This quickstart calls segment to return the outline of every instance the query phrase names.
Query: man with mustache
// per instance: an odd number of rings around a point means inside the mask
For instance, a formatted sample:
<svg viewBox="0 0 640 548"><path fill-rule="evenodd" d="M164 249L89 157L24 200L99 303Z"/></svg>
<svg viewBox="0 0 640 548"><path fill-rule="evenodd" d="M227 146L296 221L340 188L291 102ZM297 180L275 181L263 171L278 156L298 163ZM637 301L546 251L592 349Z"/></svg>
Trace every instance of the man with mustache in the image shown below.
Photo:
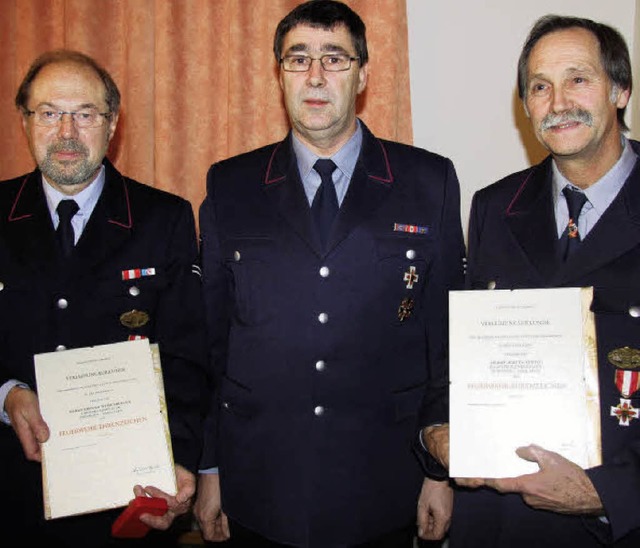
<svg viewBox="0 0 640 548"><path fill-rule="evenodd" d="M441 422L446 414L440 403L447 391L447 289L461 287L464 249L459 213L459 187L451 161L424 150L376 138L356 116L356 99L368 83L368 57L364 22L347 5L330 0L316 0L300 4L279 23L273 46L291 131L283 141L213 165L208 173L207 196L201 208L203 278L216 390L206 431L196 511L205 539L219 541L229 537L234 546L385 547L412 548L416 527L423 538L440 539L448 528L452 492L447 483L426 479L411 448L422 426Z"/></svg>
<svg viewBox="0 0 640 548"><path fill-rule="evenodd" d="M450 541L451 548L486 547L639 547L640 543L640 433L637 366L640 358L640 174L638 163L640 143L626 139L624 115L631 94L632 76L628 49L622 36L609 26L583 18L547 16L537 21L524 44L518 67L519 94L538 138L551 155L539 165L511 175L475 194L470 219L467 287L471 289L498 289L593 286L597 344L603 465L585 470L557 454L534 445L518 448L517 455L540 466L536 473L505 479L456 479L461 489L456 491ZM431 453L446 467L449 455L447 426L426 429L424 438ZM629 357L623 365L613 357L622 351ZM620 382L626 375L629 387Z"/></svg>
<svg viewBox="0 0 640 548"><path fill-rule="evenodd" d="M33 62L19 88L15 100L36 167L34 172L0 183L0 417L0 484L5 502L0 517L3 541L9 546L115 546L118 542L110 536L110 526L122 509L45 521L42 495L41 444L49 438L47 418L40 415L34 367L34 354L146 338L159 345L176 470L177 493L165 493L152 486L131 485L131 497L149 495L167 499L169 510L163 517L146 514L140 519L155 529L167 529L175 517L186 512L196 489L195 473L200 452L205 352L199 269L194 266L198 257L193 211L188 201L134 181L120 174L104 156L116 129L120 107L120 92L110 75L91 58L77 51L59 50L44 53ZM168 544L172 538L155 531L146 539L152 547Z"/></svg>

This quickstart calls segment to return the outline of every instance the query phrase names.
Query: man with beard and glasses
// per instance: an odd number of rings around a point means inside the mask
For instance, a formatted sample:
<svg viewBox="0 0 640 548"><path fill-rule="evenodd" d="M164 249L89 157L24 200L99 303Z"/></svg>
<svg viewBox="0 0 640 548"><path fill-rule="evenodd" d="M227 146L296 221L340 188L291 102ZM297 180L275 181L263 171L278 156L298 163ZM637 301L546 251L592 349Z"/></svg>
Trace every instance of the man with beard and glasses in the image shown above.
<svg viewBox="0 0 640 548"><path fill-rule="evenodd" d="M509 176L474 194L470 222L467 287L471 289L502 289L594 286L594 296L591 308L595 315L599 380L602 464L585 470L557 454L535 445L517 448L518 457L538 464L538 472L508 479L458 478L449 546L453 548L483 547L640 547L640 402L638 398L640 355L640 173L638 166L640 143L626 139L624 115L631 94L632 76L628 49L622 36L613 28L587 19L550 15L537 20L524 45L518 65L519 94L538 138L551 155L539 165ZM443 426L426 430L424 438L432 456L446 466L448 462L448 429Z"/></svg>
<svg viewBox="0 0 640 548"><path fill-rule="evenodd" d="M202 303L193 210L187 200L134 181L120 174L105 157L118 122L120 94L111 76L91 58L77 51L57 50L43 54L33 62L19 88L15 100L37 169L31 173L0 183L0 421L0 485L5 503L0 514L1 537L6 546L117 546L110 534L110 526L121 509L45 521L42 495L41 444L49 438L48 424L39 411L34 365L34 354L146 338L159 345L176 471L177 493L165 493L152 486L131 485L131 497L149 495L167 499L169 510L164 516L144 515L141 520L159 531L170 527L175 517L187 512L196 486L195 476L201 445L202 392L205 359ZM144 541L156 547L170 542L171 534L152 531Z"/></svg>
<svg viewBox="0 0 640 548"><path fill-rule="evenodd" d="M464 246L460 220L458 183L452 161L431 152L375 137L356 115L356 100L368 82L368 58L364 21L345 4L329 0L314 0L297 5L277 26L273 47L284 101L292 130L281 142L214 164L208 173L206 198L201 208L202 267L211 356L215 374L195 511L206 539L217 541L229 538L233 546L271 546L412 548L415 533L433 540L442 538L448 526L452 501L449 483L426 478L412 449L422 427L445 420L447 385L447 289L462 287Z"/></svg>

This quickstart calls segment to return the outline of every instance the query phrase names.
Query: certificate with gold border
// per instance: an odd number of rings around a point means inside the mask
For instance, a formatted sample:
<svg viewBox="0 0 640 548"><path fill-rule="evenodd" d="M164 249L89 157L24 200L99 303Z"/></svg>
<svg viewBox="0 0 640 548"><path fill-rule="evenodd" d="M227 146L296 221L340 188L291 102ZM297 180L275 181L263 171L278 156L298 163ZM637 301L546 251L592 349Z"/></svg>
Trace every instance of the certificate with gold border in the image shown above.
<svg viewBox="0 0 640 548"><path fill-rule="evenodd" d="M450 297L450 477L500 478L536 472L539 465L520 459L515 452L518 447L534 444L558 453L585 469L601 463L600 421L595 322L590 308L593 291L591 287L506 290L452 291Z"/></svg>
<svg viewBox="0 0 640 548"><path fill-rule="evenodd" d="M50 519L126 506L134 496L134 485L152 485L174 495L177 490L158 346L139 340L40 354L34 357L40 411L50 429L50 439L42 445L42 466L45 518Z"/></svg>

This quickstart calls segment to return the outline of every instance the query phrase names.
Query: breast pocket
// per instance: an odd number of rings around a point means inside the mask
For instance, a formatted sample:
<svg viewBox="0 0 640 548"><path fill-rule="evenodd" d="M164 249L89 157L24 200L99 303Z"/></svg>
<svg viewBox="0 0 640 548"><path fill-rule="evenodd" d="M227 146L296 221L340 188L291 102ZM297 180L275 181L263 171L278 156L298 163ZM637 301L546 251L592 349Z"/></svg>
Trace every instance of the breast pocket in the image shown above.
<svg viewBox="0 0 640 548"><path fill-rule="evenodd" d="M423 235L407 236L380 237L376 238L376 248L378 268L378 275L382 284L381 290L385 316L389 318L392 324L401 325L407 325L420 317L422 296L424 288L428 282L429 271L433 258L433 243L429 236Z"/></svg>
<svg viewBox="0 0 640 548"><path fill-rule="evenodd" d="M168 285L168 276L162 269L155 269L154 274L123 279L120 274L98 281L87 311L87 321L95 320L98 325L104 325L115 324L124 339L140 336L153 338L160 300Z"/></svg>
<svg viewBox="0 0 640 548"><path fill-rule="evenodd" d="M282 290L278 286L277 269L280 267L274 240L270 238L250 237L242 238L230 238L223 243L223 250L224 262L231 275L235 317L241 324L249 326L259 325L268 322L277 311L272 298Z"/></svg>

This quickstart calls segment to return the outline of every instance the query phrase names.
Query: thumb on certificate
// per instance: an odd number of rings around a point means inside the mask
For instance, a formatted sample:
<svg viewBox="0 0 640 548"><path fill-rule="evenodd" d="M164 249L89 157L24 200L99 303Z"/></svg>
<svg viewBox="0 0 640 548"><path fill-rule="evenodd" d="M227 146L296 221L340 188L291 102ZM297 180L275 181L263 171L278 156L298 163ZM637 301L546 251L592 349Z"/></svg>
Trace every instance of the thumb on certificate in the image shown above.
<svg viewBox="0 0 640 548"><path fill-rule="evenodd" d="M534 444L530 444L530 445L517 448L516 453L519 457L530 462L536 462L540 466L541 470L547 462L556 454Z"/></svg>

